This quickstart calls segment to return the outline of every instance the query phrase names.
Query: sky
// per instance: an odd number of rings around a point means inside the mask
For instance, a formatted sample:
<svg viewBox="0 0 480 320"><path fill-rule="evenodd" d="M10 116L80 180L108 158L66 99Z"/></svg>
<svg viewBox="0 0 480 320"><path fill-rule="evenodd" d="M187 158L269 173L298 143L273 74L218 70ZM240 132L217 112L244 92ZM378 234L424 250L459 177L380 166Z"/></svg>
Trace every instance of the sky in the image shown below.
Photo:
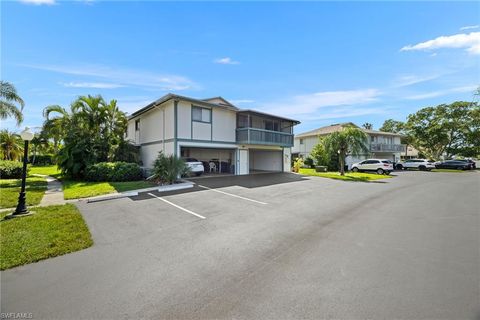
<svg viewBox="0 0 480 320"><path fill-rule="evenodd" d="M67 106L80 95L100 94L107 100L116 99L121 110L131 113L170 92L195 98L221 96L241 109L254 109L300 120L301 124L294 128L297 133L340 122L372 123L375 130L388 118L405 121L407 116L421 108L459 100L472 101L474 91L480 84L480 2L222 2L98 1L21 0L1 2L1 79L13 83L25 102L23 126L40 127L43 121L42 110L49 105ZM1 127L16 131L21 131L11 119L2 122Z"/></svg>

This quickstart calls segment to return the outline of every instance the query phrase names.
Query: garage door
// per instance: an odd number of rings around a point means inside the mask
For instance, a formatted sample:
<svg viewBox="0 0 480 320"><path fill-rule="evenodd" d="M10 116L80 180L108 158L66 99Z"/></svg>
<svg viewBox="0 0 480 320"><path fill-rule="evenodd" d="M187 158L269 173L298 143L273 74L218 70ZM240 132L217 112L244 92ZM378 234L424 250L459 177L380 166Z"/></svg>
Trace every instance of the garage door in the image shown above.
<svg viewBox="0 0 480 320"><path fill-rule="evenodd" d="M249 157L249 163L250 171L270 171L274 172L283 171L283 152L280 150L250 150Z"/></svg>

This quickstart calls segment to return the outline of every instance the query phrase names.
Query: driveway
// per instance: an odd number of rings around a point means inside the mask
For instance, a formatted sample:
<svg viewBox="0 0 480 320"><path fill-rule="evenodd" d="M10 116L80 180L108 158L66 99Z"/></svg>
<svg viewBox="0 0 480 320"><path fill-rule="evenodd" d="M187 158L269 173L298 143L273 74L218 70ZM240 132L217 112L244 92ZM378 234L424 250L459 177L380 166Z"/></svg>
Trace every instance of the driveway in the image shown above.
<svg viewBox="0 0 480 320"><path fill-rule="evenodd" d="M377 183L348 182L287 174L265 174L243 177L197 179L195 188L180 192L141 194L137 197L92 203L79 202L78 206L90 227L96 245L86 250L2 272L1 277L1 312L32 312L34 319L115 319L140 318L163 319L226 319L349 318L354 319L417 318L471 319L480 316L480 225L480 172L451 173L399 172L396 178Z"/></svg>

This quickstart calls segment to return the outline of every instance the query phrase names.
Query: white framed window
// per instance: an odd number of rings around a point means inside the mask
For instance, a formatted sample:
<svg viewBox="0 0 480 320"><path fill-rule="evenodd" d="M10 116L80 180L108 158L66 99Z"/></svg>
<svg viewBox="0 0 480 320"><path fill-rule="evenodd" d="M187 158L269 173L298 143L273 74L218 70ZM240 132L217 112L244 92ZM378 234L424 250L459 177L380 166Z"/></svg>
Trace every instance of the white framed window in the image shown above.
<svg viewBox="0 0 480 320"><path fill-rule="evenodd" d="M140 129L140 119L139 119L135 121L135 131L139 131Z"/></svg>
<svg viewBox="0 0 480 320"><path fill-rule="evenodd" d="M300 144L303 145L304 143L304 139L301 138L300 140Z"/></svg>
<svg viewBox="0 0 480 320"><path fill-rule="evenodd" d="M203 122L207 123L211 123L211 109L196 106L192 106L192 121Z"/></svg>

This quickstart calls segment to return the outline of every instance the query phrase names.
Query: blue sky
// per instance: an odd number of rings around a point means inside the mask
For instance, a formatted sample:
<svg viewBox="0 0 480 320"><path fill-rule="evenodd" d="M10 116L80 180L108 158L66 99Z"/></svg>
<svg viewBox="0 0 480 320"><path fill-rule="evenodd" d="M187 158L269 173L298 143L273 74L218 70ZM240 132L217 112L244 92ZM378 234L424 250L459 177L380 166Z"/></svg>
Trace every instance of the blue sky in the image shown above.
<svg viewBox="0 0 480 320"><path fill-rule="evenodd" d="M462 100L472 101L474 89L480 84L480 6L478 2L239 2L136 2L25 0L1 2L1 78L14 84L26 103L24 124L33 127L42 125L42 108L52 104L67 106L79 95L100 94L107 99L117 99L121 109L130 113L169 92L200 98L222 96L242 108L257 109L297 119L303 122L294 131L298 133L325 125L347 121L358 123L371 122L377 130L386 118L405 120L406 116L422 107ZM17 130L12 120L2 122L2 127Z"/></svg>

